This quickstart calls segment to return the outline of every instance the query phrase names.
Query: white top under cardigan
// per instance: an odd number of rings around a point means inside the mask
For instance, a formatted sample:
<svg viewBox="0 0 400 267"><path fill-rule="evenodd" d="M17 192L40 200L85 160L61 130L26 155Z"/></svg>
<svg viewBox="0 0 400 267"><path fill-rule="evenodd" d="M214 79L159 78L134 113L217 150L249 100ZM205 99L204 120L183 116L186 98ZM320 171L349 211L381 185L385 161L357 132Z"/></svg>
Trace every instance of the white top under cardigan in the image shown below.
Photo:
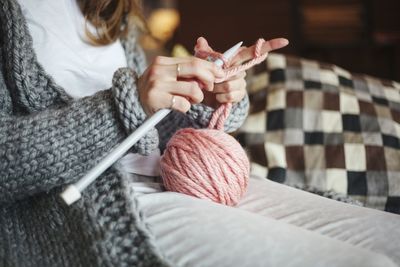
<svg viewBox="0 0 400 267"><path fill-rule="evenodd" d="M44 68L65 91L73 98L80 98L92 95L97 92L111 87L113 74L119 68L127 66L124 50L119 40L107 46L94 46L85 41L85 19L78 6L76 0L18 0L22 8L23 13L27 20L28 27L33 39L33 47L39 62ZM131 153L123 157L120 161L120 165L125 172L151 176L159 176L159 162L160 152L156 151L147 157ZM93 27L89 24L89 30L95 34Z"/></svg>

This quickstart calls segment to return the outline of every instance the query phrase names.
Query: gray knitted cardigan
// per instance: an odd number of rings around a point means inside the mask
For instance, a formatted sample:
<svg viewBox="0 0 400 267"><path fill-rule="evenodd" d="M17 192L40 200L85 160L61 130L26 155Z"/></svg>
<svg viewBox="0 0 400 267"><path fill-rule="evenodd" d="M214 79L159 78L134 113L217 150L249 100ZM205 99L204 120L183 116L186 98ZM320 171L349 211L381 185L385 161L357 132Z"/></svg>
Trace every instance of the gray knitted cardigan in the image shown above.
<svg viewBox="0 0 400 267"><path fill-rule="evenodd" d="M15 0L2 0L0 8L0 152L0 266L164 266L173 265L159 251L134 200L134 195L127 183L115 168L111 168L83 193L83 199L67 208L57 196L64 185L74 182L103 157L130 132L139 126L146 118L135 92L135 76L132 69L140 73L144 70L144 57L132 34L123 42L130 68L119 69L114 76L112 88L79 100L73 100L45 72L37 61L25 20ZM187 114L174 112L136 144L133 151L143 154L149 153L159 145L163 146L170 136L180 127L203 127L207 125L213 110L203 105L194 105ZM247 98L235 106L226 123L226 130L233 130L240 126L246 115L248 103Z"/></svg>

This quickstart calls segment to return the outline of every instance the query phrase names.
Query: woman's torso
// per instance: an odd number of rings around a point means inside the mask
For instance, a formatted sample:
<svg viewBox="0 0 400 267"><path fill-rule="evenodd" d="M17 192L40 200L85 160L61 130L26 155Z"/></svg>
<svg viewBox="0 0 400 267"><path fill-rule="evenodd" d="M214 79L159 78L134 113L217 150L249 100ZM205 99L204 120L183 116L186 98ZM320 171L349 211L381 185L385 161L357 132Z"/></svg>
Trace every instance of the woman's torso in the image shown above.
<svg viewBox="0 0 400 267"><path fill-rule="evenodd" d="M88 43L85 33L85 19L75 0L61 0L57 1L47 0L18 0L26 19L30 33L33 39L33 47L40 64L69 95L76 99L92 95L97 92L111 87L113 74L118 68L126 67L127 63L124 50L119 40L105 46L95 46ZM124 172L140 174L148 176L159 176L159 149L147 157L136 154L130 153L120 160L119 168ZM95 34L93 26L88 24L86 28Z"/></svg>

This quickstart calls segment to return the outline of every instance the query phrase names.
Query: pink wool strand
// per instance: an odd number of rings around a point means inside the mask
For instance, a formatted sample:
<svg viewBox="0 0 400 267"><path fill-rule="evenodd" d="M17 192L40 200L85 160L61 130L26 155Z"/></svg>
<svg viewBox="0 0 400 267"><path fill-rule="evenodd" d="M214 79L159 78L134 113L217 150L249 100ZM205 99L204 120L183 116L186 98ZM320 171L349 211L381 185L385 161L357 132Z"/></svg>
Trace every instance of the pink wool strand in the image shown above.
<svg viewBox="0 0 400 267"><path fill-rule="evenodd" d="M198 129L188 128L180 130L170 139L161 160L161 174L163 178L165 187L169 190L186 194L203 199L207 199L219 203L231 206L236 205L246 191L250 172L250 165L246 153L238 142L234 138L223 131L225 122L231 111L232 103L222 105L217 109L214 112L207 129ZM229 67L231 63L223 58L221 54L211 49L204 38L199 38L198 43L195 48L196 56L205 59L213 59L220 58L224 63L225 77L217 82L222 82L226 80L240 72L244 71L261 62L267 57L267 53L261 56L261 47L265 41L262 39L258 40L254 50L254 58L246 63L238 66Z"/></svg>
<svg viewBox="0 0 400 267"><path fill-rule="evenodd" d="M214 111L213 115L209 123L208 129L213 129L222 130L222 132L224 128L224 124L226 119L229 115L231 110L232 104L230 103L226 103L228 104L221 105L218 109Z"/></svg>
<svg viewBox="0 0 400 267"><path fill-rule="evenodd" d="M221 59L224 63L224 69L225 75L223 78L216 80L216 83L221 83L234 76L240 72L245 71L258 64L264 61L268 57L268 53L261 54L262 47L265 42L265 40L261 38L257 40L253 53L253 59L241 65L235 66L230 66L231 63L225 59L221 53L216 52L210 48L206 42L202 43L198 43L195 48L195 56L204 59L208 59L210 58L214 60L217 59Z"/></svg>

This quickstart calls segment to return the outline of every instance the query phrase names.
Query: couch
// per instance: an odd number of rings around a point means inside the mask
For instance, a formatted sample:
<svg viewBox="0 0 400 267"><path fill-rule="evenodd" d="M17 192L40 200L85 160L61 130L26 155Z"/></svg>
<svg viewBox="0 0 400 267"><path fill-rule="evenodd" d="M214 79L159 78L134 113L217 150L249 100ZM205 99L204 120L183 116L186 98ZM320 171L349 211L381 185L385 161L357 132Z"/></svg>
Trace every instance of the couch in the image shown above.
<svg viewBox="0 0 400 267"><path fill-rule="evenodd" d="M251 104L249 117L235 136L245 148L250 158L252 173L278 182L316 192L322 195L332 195L350 198L367 207L396 213L400 213L400 83L376 78L366 75L352 73L335 65L297 57L274 53L269 56L265 62L249 70L247 75L248 89Z"/></svg>

